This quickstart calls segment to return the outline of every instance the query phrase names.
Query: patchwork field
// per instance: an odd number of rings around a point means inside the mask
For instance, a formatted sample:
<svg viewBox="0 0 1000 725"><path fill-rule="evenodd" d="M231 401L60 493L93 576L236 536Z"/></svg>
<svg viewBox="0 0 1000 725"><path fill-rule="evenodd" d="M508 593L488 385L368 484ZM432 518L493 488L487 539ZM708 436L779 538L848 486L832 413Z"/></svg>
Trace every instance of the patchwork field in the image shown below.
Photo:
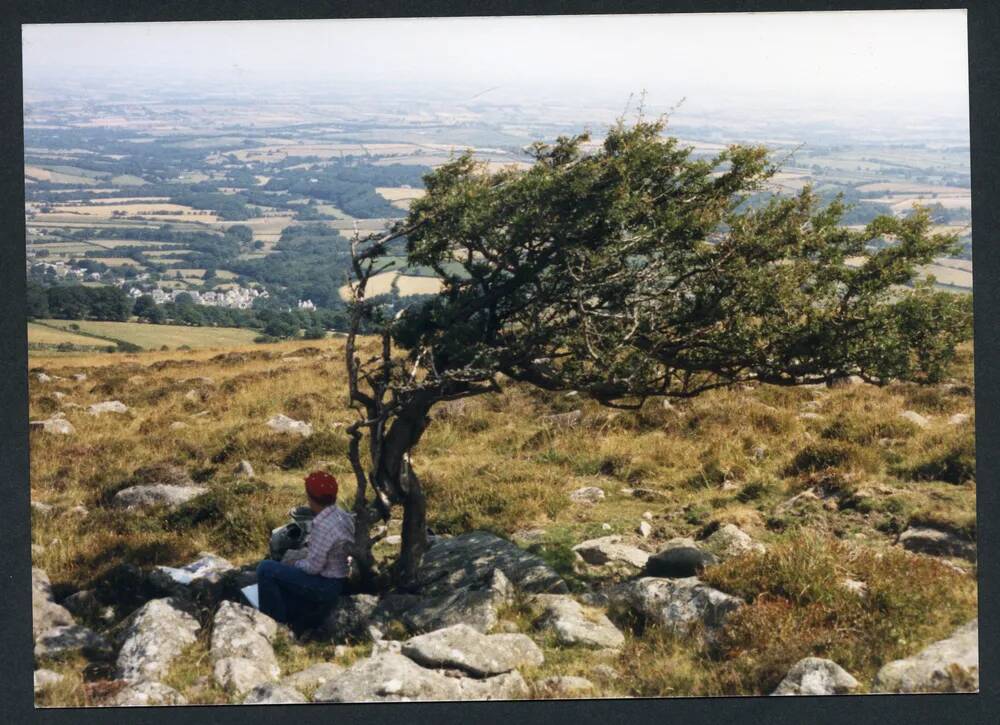
<svg viewBox="0 0 1000 725"><path fill-rule="evenodd" d="M34 344L45 345L56 345L67 343L78 346L96 346L101 345L101 341L91 337L77 334L67 329L54 329L45 325L28 322L28 345Z"/></svg>
<svg viewBox="0 0 1000 725"><path fill-rule="evenodd" d="M434 294L441 290L442 285L441 280L435 277L406 275L398 272L387 271L372 277L369 281L367 288L367 296L371 297L390 293L394 282L398 286L400 295L405 296L423 294ZM339 291L340 297L346 301L350 299L350 287L344 284Z"/></svg>
<svg viewBox="0 0 1000 725"><path fill-rule="evenodd" d="M195 349L225 348L240 345L249 345L260 332L247 329L207 327L194 327L175 325L158 325L130 322L43 320L44 324L68 331L70 323L78 325L79 331L113 340L121 340L148 350L157 350L164 345L174 349L182 345ZM91 337L89 344L96 344Z"/></svg>

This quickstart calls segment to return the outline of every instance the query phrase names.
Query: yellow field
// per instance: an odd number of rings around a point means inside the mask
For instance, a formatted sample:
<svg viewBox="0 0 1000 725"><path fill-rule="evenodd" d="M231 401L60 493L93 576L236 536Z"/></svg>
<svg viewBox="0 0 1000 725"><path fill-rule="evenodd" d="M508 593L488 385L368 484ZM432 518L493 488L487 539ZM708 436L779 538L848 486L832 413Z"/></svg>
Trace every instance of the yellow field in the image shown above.
<svg viewBox="0 0 1000 725"><path fill-rule="evenodd" d="M156 203L157 208L167 208L172 205L162 203L169 201L169 197L116 197L105 199L94 199L85 203L88 205L95 205L99 206L104 205L141 204Z"/></svg>
<svg viewBox="0 0 1000 725"><path fill-rule="evenodd" d="M971 271L967 271L950 266L946 266L938 264L933 264L922 268L924 273L933 275L939 283L949 285L971 289L973 285L973 280Z"/></svg>
<svg viewBox="0 0 1000 725"><path fill-rule="evenodd" d="M36 344L57 345L63 343L84 346L98 346L102 344L101 340L76 334L70 331L53 329L30 321L27 325L28 344Z"/></svg>
<svg viewBox="0 0 1000 725"><path fill-rule="evenodd" d="M404 275L397 272L384 272L371 278L367 287L367 296L371 297L390 293L393 281L396 280L401 296L424 294L434 294L440 291L442 287L442 281L435 277ZM350 299L350 288L347 284L339 289L340 297L346 301Z"/></svg>
<svg viewBox="0 0 1000 725"><path fill-rule="evenodd" d="M167 203L134 203L88 204L76 206L68 205L55 206L53 214L68 214L89 216L101 219L110 219L115 212L121 212L127 215L157 216L157 212L180 212L185 216L192 215L206 221L215 221L216 217L209 212L195 209L189 206ZM176 218L176 214L165 214L166 218ZM46 218L51 215L39 215Z"/></svg>
<svg viewBox="0 0 1000 725"><path fill-rule="evenodd" d="M25 166L25 176L30 179L41 181L48 181L53 183L72 184L78 184L88 186L94 185L98 183L96 179L81 175L63 173L35 166Z"/></svg>
<svg viewBox="0 0 1000 725"><path fill-rule="evenodd" d="M70 324L77 324L82 332L132 343L148 350L158 350L163 344L174 348L185 344L193 349L226 348L234 346L251 344L254 338L260 335L258 331L237 328L195 327L175 325L156 325L143 323L92 321L44 320L43 322L66 330ZM89 338L89 345L101 345L100 341Z"/></svg>

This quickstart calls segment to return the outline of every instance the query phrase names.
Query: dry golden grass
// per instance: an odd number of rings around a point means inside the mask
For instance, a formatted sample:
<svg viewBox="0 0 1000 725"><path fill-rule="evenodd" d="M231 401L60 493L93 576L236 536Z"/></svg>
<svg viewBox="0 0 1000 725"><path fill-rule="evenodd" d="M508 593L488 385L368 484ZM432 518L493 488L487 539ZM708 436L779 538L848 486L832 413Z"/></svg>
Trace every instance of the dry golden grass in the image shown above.
<svg viewBox="0 0 1000 725"><path fill-rule="evenodd" d="M767 386L715 391L668 409L652 400L639 412L612 411L580 398L510 384L500 393L469 400L461 410L432 411L433 421L412 459L427 488L430 527L445 534L485 528L506 536L540 526L545 537L532 546L578 590L589 581L573 567L572 545L586 538L615 533L652 551L672 536L701 536L720 523L734 523L770 547L768 555L706 571L709 581L752 602L726 631L723 655L650 629L632 634L622 655L607 661L623 675L612 683L593 675L594 655L561 648L539 635L547 661L537 673L591 675L606 695L746 694L767 691L792 655L831 653L847 660L861 681L888 657L911 653L975 612L975 579L900 552L894 537L910 523L934 524L967 536L975 533L975 482L966 463L974 458L973 424L949 425L950 414L973 411L971 349L964 349L951 385L784 389ZM212 550L240 565L263 557L269 533L301 499L302 477L321 465L342 480L343 505L353 500L343 427L355 415L347 408L342 338L211 351L83 355L55 359L32 356L31 365L64 379L43 384L31 379L31 419L62 411L78 430L74 436L34 434L31 441L31 499L55 505L52 513L32 516L32 542L46 547L33 560L48 572L58 596L90 586L119 601L117 616L122 619L136 603L119 587L122 566L185 565L201 550ZM131 482L137 468L157 463L177 464L211 491L174 513L121 514L106 505L113 493ZM170 676L191 702L228 702L225 695L204 684L204 642ZM840 594L831 594L831 576L850 573L877 591L879 610L849 605ZM317 434L307 440L271 432L264 422L277 412L311 422ZM321 644L304 649L285 642L278 654L289 668L333 658ZM48 704L84 704L89 696L78 676L45 697ZM595 505L570 504L568 493L584 485L599 485L608 495ZM88 403L118 398L131 408L125 415L88 416ZM544 416L579 409L583 415L576 428L555 427ZM233 469L245 457L258 472L254 482L238 482ZM824 496L792 509L780 504L807 488ZM915 410L931 419L925 430L899 419L902 410ZM653 535L645 541L633 533L646 510L652 513ZM528 628L531 613L514 608L503 616ZM822 626L832 606L847 629ZM67 511L79 503L90 510L85 518ZM71 380L76 371L89 375L84 383ZM210 376L210 385L189 379Z"/></svg>

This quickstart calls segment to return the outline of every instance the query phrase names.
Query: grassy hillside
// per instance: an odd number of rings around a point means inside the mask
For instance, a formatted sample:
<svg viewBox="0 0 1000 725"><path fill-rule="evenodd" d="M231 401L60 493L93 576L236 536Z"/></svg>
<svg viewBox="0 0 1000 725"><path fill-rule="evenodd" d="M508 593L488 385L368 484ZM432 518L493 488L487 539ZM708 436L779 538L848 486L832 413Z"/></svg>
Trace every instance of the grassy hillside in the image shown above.
<svg viewBox="0 0 1000 725"><path fill-rule="evenodd" d="M518 385L438 412L413 459L428 488L430 526L443 534L488 528L543 555L580 592L596 582L572 564L574 543L615 532L652 552L674 536L700 536L722 523L736 523L768 549L705 570L704 579L751 602L727 624L718 646L710 650L651 628L630 635L625 650L610 661L622 677L603 685L608 696L767 694L793 662L808 654L831 656L864 683L889 659L911 654L976 615L975 568L957 560L948 565L901 551L894 538L910 524L927 524L975 537L974 420L948 422L955 413L973 414L971 349L965 349L949 384L795 388L756 386L716 391L670 406L652 400L639 412L613 411L573 395L551 394ZM123 593L113 621L121 621L133 606L120 586L123 566L184 565L205 549L241 564L264 557L269 532L300 499L303 473L323 465L341 480L346 506L352 498L343 424L350 422L340 340L240 348L221 354L207 350L31 359L34 368L60 378L44 384L31 377L31 419L63 411L78 431L72 436L32 434L32 499L56 506L50 514L32 514L33 563L47 570L57 595L87 588ZM138 467L164 462L180 465L212 492L177 512L124 517L107 505ZM167 680L193 702L228 702L226 694L198 681L212 670L201 640ZM80 659L51 665L70 677L46 695L46 704L77 705L90 702ZM595 655L565 651L540 637L547 659L539 675L588 673ZM283 644L277 652L287 666L332 660L332 646ZM277 412L310 421L317 432L307 440L272 433L263 423ZM114 398L127 404L128 414L93 417L78 407ZM593 505L570 503L568 493L583 486L600 486L607 498ZM866 582L870 593L863 601L838 585L843 576ZM233 468L247 458L258 472L254 482L237 482ZM578 424L563 426L546 415L582 410ZM647 511L654 530L647 540L634 533ZM924 429L899 415L913 410L930 420ZM517 624L527 613L515 606L504 616ZM78 504L88 509L86 517L69 511Z"/></svg>

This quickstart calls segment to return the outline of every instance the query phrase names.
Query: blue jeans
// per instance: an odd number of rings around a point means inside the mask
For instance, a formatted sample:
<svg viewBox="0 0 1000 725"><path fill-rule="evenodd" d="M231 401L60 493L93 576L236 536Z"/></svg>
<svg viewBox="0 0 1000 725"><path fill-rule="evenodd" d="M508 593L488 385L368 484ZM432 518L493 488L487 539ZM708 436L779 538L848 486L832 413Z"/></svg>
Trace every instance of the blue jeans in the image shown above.
<svg viewBox="0 0 1000 725"><path fill-rule="evenodd" d="M309 574L299 568L271 560L265 560L258 565L257 570L260 611L268 615L279 622L287 623L296 622L306 616L315 614L322 608L329 609L334 603L343 590L345 582L344 578L331 578Z"/></svg>

